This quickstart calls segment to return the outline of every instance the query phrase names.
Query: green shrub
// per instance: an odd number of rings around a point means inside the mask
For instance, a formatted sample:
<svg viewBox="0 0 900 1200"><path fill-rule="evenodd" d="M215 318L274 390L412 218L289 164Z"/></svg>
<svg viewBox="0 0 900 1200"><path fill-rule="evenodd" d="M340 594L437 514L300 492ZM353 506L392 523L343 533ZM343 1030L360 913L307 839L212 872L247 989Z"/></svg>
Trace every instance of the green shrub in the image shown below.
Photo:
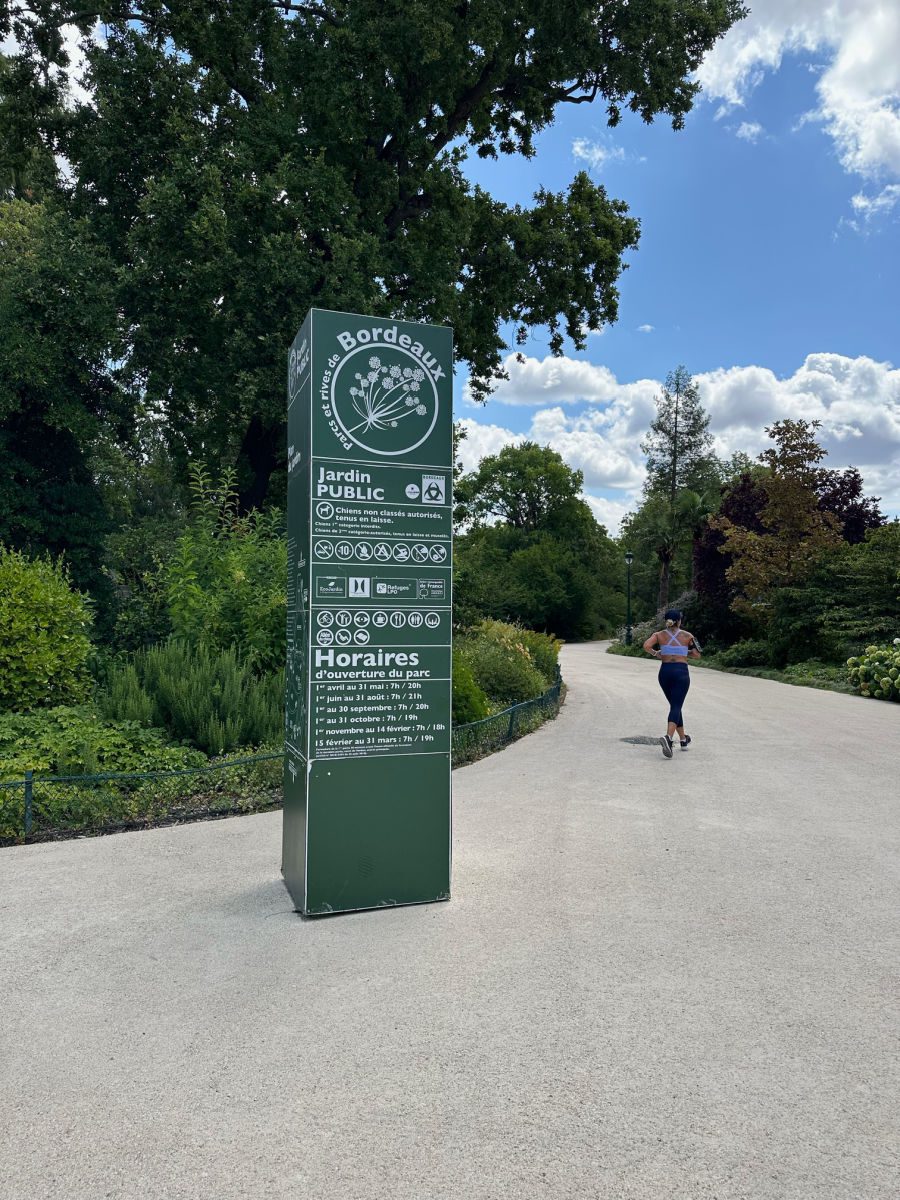
<svg viewBox="0 0 900 1200"><path fill-rule="evenodd" d="M109 719L127 719L165 728L173 739L187 741L212 756L242 747L279 743L283 740L284 686L283 671L257 675L246 660L242 660L234 649L216 650L201 645L194 647L177 639L173 639L132 655L131 661L109 671L106 684L97 701Z"/></svg>
<svg viewBox="0 0 900 1200"><path fill-rule="evenodd" d="M896 638L891 645L868 645L862 654L848 659L846 665L850 684L854 691L866 697L900 702L900 638Z"/></svg>
<svg viewBox="0 0 900 1200"><path fill-rule="evenodd" d="M751 667L771 665L770 650L768 643L762 640L744 639L719 652L716 656L717 663L723 667L729 668L738 667Z"/></svg>
<svg viewBox="0 0 900 1200"><path fill-rule="evenodd" d="M164 731L157 728L147 728L133 721L115 722L106 720L93 704L74 707L61 706L25 713L0 713L0 779L21 778L26 770L49 774L69 775L177 769L204 764L206 756L193 749L169 744Z"/></svg>
<svg viewBox="0 0 900 1200"><path fill-rule="evenodd" d="M562 644L560 640L549 634L523 629L521 633L523 643L530 653L533 662L544 678L548 686L554 683L557 675L559 654Z"/></svg>
<svg viewBox="0 0 900 1200"><path fill-rule="evenodd" d="M537 697L546 690L547 682L535 666L527 649L518 637L513 638L507 631L514 630L517 635L521 632L516 627L506 626L499 630L495 627L504 623L488 621L487 628L481 627L474 633L458 641L458 650L461 658L469 667L477 684L495 705L507 706Z"/></svg>
<svg viewBox="0 0 900 1200"><path fill-rule="evenodd" d="M90 687L90 678L87 665L91 649L88 633L91 617L85 598L71 587L64 567L49 560L30 560L19 552L0 546L0 710L27 710L38 707L77 703L86 698Z"/></svg>
<svg viewBox="0 0 900 1200"><path fill-rule="evenodd" d="M527 652L533 665L542 673L548 685L555 681L559 654L562 642L552 635L525 628L518 624L492 619L484 619L473 628L472 633L504 647L521 653L523 649Z"/></svg>
<svg viewBox="0 0 900 1200"><path fill-rule="evenodd" d="M191 488L193 495L192 515L172 554L161 569L162 586L167 597L169 621L175 637L191 644L221 650L234 647L258 671L273 671L282 667L286 652L287 547L279 513L241 515L230 475L216 486L199 467L192 472Z"/></svg>
<svg viewBox="0 0 900 1200"><path fill-rule="evenodd" d="M452 719L454 725L468 724L485 718L489 713L489 707L486 695L476 682L471 669L458 650L454 649L452 659Z"/></svg>

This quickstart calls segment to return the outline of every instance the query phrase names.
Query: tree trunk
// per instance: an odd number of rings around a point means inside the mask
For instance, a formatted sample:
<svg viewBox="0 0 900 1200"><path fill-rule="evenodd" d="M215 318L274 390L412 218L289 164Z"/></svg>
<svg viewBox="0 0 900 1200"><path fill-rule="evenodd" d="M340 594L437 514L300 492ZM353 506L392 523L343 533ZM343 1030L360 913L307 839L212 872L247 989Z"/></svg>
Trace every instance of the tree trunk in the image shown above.
<svg viewBox="0 0 900 1200"><path fill-rule="evenodd" d="M668 607L670 574L670 561L668 558L660 559L660 570L658 600L658 609L663 611Z"/></svg>
<svg viewBox="0 0 900 1200"><path fill-rule="evenodd" d="M255 508L260 510L269 498L270 480L273 473L285 460L285 425L266 426L256 413L252 418L244 436L238 455L238 480L239 502L242 513Z"/></svg>

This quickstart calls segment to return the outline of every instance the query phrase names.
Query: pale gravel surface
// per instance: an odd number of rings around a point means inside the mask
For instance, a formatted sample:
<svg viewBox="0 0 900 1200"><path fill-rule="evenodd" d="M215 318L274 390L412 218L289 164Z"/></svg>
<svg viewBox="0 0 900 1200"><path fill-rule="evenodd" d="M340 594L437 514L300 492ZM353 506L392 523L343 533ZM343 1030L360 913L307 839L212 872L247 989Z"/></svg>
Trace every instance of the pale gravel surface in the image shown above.
<svg viewBox="0 0 900 1200"><path fill-rule="evenodd" d="M696 744L669 763L653 748L622 744L620 737L658 732L665 714L653 664L604 655L597 644L564 650L569 699L559 719L499 755L456 772L454 898L447 904L310 920L295 915L279 877L280 813L0 851L0 1197L4 1200L331 1200L557 1199L894 1200L900 1193L898 1098L898 706L710 672L697 672L685 711Z"/></svg>

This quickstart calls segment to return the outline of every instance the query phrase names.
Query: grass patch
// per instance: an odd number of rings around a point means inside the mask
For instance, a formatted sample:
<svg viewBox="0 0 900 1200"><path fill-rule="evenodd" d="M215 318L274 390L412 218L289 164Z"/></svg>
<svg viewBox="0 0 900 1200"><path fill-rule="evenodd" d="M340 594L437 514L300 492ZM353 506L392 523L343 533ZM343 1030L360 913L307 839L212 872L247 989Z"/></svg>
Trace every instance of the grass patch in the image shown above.
<svg viewBox="0 0 900 1200"><path fill-rule="evenodd" d="M832 691L849 695L856 694L848 681L846 666L824 663L816 660L790 665L783 669L767 667L731 667L718 661L714 654L690 662L691 667L771 680L792 685ZM633 646L629 647L616 643L608 648L607 653L645 659L649 658L640 647Z"/></svg>

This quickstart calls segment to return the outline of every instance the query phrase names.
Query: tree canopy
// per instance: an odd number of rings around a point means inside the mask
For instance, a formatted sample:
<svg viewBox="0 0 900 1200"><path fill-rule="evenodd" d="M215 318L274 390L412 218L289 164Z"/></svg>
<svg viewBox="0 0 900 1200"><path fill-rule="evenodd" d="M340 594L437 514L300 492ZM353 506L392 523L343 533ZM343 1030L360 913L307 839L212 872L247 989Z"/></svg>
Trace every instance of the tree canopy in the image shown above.
<svg viewBox="0 0 900 1200"><path fill-rule="evenodd" d="M467 527L456 540L455 606L458 620L465 623L486 616L517 620L534 629L543 629L565 638L587 638L611 631L624 614L621 590L622 569L613 543L580 495L583 475L567 466L555 450L528 442L505 447L496 455L485 457L475 471L461 477L456 484L456 518Z"/></svg>
<svg viewBox="0 0 900 1200"><path fill-rule="evenodd" d="M559 105L600 102L611 125L628 109L646 121L665 114L680 128L698 90L693 74L705 54L744 12L738 0L649 0L641 4L592 0L473 0L444 4L410 0L334 0L284 4L268 0L184 0L179 4L0 0L0 36L13 35L21 48L0 71L1 173L8 196L53 195L76 218L85 217L117 269L126 380L163 419L176 464L192 455L239 465L244 504L265 502L283 464L283 353L309 305L451 324L476 397L483 397L502 372L502 326L549 328L553 352L615 319L623 255L638 244L638 222L583 172L562 192L539 191L530 206L501 204L463 174L466 156L533 155L536 135L550 124ZM68 73L66 26L82 31L89 100L64 99ZM47 182L54 156L66 164L66 172ZM104 38L88 36L99 19Z"/></svg>

